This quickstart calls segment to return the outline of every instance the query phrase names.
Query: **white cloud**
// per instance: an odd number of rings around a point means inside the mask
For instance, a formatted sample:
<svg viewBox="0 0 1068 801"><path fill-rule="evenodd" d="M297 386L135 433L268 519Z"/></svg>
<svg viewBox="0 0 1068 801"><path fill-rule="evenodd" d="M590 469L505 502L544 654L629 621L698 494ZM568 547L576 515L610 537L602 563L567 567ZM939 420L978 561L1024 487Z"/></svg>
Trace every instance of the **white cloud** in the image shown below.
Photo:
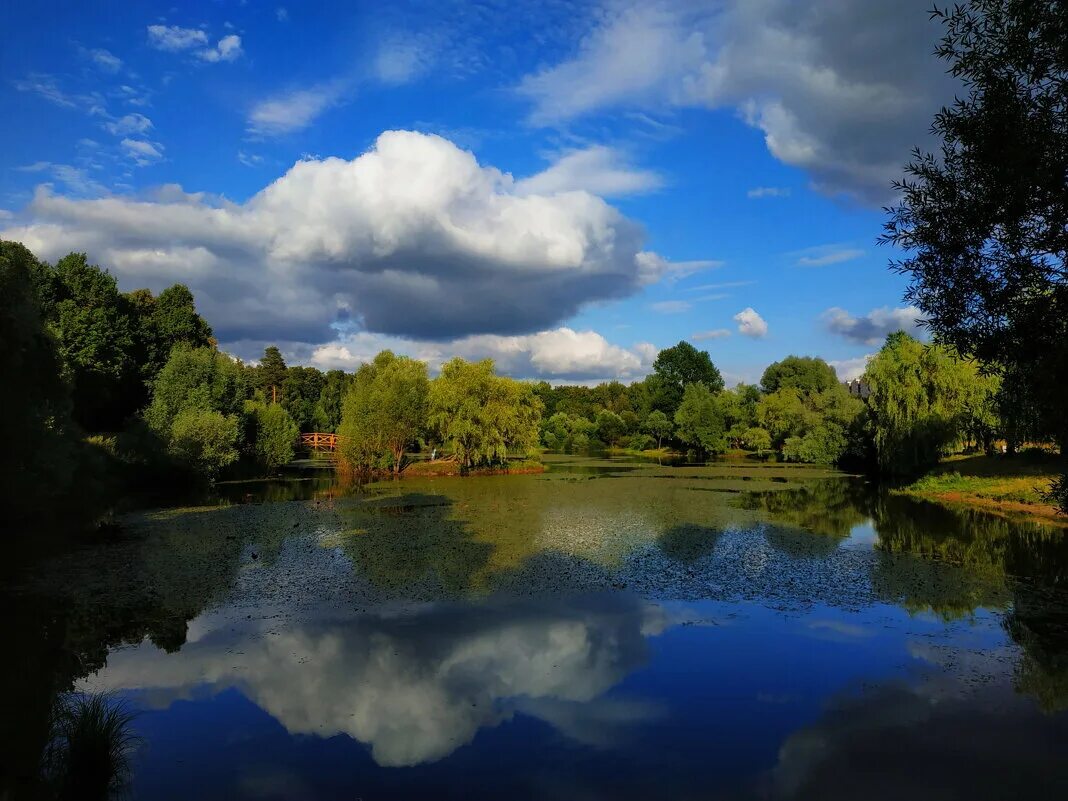
<svg viewBox="0 0 1068 801"><path fill-rule="evenodd" d="M653 252L646 251L638 254L637 259L639 266L639 277L642 284L651 284L664 280L674 282L699 272L718 268L723 266L725 262L718 260L696 260L677 262L671 262Z"/></svg>
<svg viewBox="0 0 1068 801"><path fill-rule="evenodd" d="M620 151L600 144L583 149L569 151L560 155L550 167L541 172L517 182L519 192L535 194L549 194L557 192L583 190L603 196L610 197L650 192L663 186L663 177L654 171L637 169L628 165Z"/></svg>
<svg viewBox="0 0 1068 801"><path fill-rule="evenodd" d="M650 304L650 308L657 313L666 314L678 314L687 312L693 307L690 302L678 300L669 300L667 301L661 301Z"/></svg>
<svg viewBox="0 0 1068 801"><path fill-rule="evenodd" d="M204 30L156 24L147 27L148 38L149 42L154 48L169 52L179 52L208 45L208 37Z"/></svg>
<svg viewBox="0 0 1068 801"><path fill-rule="evenodd" d="M263 165L264 160L263 156L241 150L239 150L237 156L237 160L242 164L249 167L258 167Z"/></svg>
<svg viewBox="0 0 1068 801"><path fill-rule="evenodd" d="M829 360L827 363L834 368L839 379L844 382L848 382L861 377L865 371L869 360L875 355L874 353L854 358L838 360Z"/></svg>
<svg viewBox="0 0 1068 801"><path fill-rule="evenodd" d="M214 694L233 687L292 733L328 737L343 734L368 745L372 759L381 766L402 767L438 761L472 740L481 729L498 725L519 708L572 736L582 736L581 718L566 714L565 704L596 711L600 702L615 703L616 726L655 713L648 704L630 706L601 697L648 658L647 636L658 634L670 625L661 609L624 597L593 603L578 599L535 606L520 602L484 604L473 611L469 605L423 604L406 613L373 611L344 619L322 618L269 626L229 610L196 620L197 630L177 653L166 654L149 642L109 654L108 665L83 682L90 689L143 690L143 698L166 704L206 685ZM602 718L601 738L612 720ZM307 654L315 655L313 668L307 664Z"/></svg>
<svg viewBox="0 0 1068 801"><path fill-rule="evenodd" d="M300 162L242 205L206 198L172 203L115 197L80 201L39 190L25 214L30 223L3 231L4 238L20 241L45 259L78 249L112 271L124 286L162 287L178 280L190 285L222 342L269 337L318 344L338 338L331 325L424 339L446 340L473 334L517 335L546 330L575 314L587 303L629 296L651 277L647 261L656 261L661 276L671 274L671 264L642 250L643 230L601 199L583 191L550 196L517 194L511 176L478 163L474 156L440 137L404 131L384 132L370 151L350 161L333 158ZM142 159L158 158L159 152L151 143L123 140Z"/></svg>
<svg viewBox="0 0 1068 801"><path fill-rule="evenodd" d="M152 121L144 115L137 113L133 113L124 116L119 119L110 121L104 124L104 128L113 135L120 136L127 136L133 134L144 134L153 127Z"/></svg>
<svg viewBox="0 0 1068 801"><path fill-rule="evenodd" d="M409 34L404 37L395 37L385 40L380 46L372 65L372 70L376 78L385 84L396 85L407 83L422 74L429 68L434 46L426 37L416 37Z"/></svg>
<svg viewBox="0 0 1068 801"><path fill-rule="evenodd" d="M54 76L41 73L33 73L22 79L13 81L13 85L18 91L29 92L37 95L56 105L66 108L79 109L93 116L106 116L106 103L103 97L97 92L91 92L83 94L73 94L63 90Z"/></svg>
<svg viewBox="0 0 1068 801"><path fill-rule="evenodd" d="M35 163L16 168L20 171L47 173L56 181L64 185L70 193L80 196L93 196L106 194L107 190L103 185L91 178L85 169L66 164L61 164L45 161L40 161Z"/></svg>
<svg viewBox="0 0 1068 801"><path fill-rule="evenodd" d="M311 88L294 90L257 103L248 114L247 129L251 134L258 136L277 136L302 130L312 124L321 114L339 101L343 88L338 84L325 84Z"/></svg>
<svg viewBox="0 0 1068 801"><path fill-rule="evenodd" d="M836 244L832 244L807 248L790 254L796 258L796 264L800 266L825 266L842 263L860 258L866 253L862 249Z"/></svg>
<svg viewBox="0 0 1068 801"><path fill-rule="evenodd" d="M747 192L747 197L751 199L774 198L790 196L790 189L779 187L762 187L750 188Z"/></svg>
<svg viewBox="0 0 1068 801"><path fill-rule="evenodd" d="M240 36L231 34L220 39L215 46L196 51L197 57L207 62L234 61L242 55L242 42Z"/></svg>
<svg viewBox="0 0 1068 801"><path fill-rule="evenodd" d="M930 55L941 30L929 20L924 0L874 4L866 0L729 0L718 4L671 0L652 3L624 0L601 15L572 58L523 78L517 91L532 102L531 122L542 125L557 124L582 115L607 110L669 111L677 107L732 108L763 134L768 151L780 161L808 171L817 189L832 194L844 192L870 203L884 202L912 147L928 143L930 120L943 103L950 102L957 84L945 74L944 64Z"/></svg>
<svg viewBox="0 0 1068 801"><path fill-rule="evenodd" d="M920 326L921 314L919 309L913 306L899 308L882 307L873 310L866 315L856 316L839 307L833 307L824 312L822 318L828 330L851 341L871 346L881 344L888 334L898 331L905 331L915 336L922 337L925 330Z"/></svg>
<svg viewBox="0 0 1068 801"><path fill-rule="evenodd" d="M738 323L738 332L743 335L755 338L761 338L767 334L768 328L766 321L750 306L733 316L733 320Z"/></svg>
<svg viewBox="0 0 1068 801"><path fill-rule="evenodd" d="M529 335L513 336L477 335L446 342L407 339L361 332L315 348L308 361L321 369L345 369L350 371L369 361L381 350L388 349L425 361L436 372L445 361L458 356L470 360L493 359L500 372L517 378L562 381L594 381L618 379L624 380L640 378L647 374L657 353L657 348L643 343L628 349L610 343L596 331L576 331L566 326Z"/></svg>
<svg viewBox="0 0 1068 801"><path fill-rule="evenodd" d="M122 60L107 50L102 48L98 48L88 51L89 58L99 67L106 72L115 73L122 67Z"/></svg>
<svg viewBox="0 0 1068 801"><path fill-rule="evenodd" d="M729 329L720 328L722 329L718 329L702 331L692 334L690 338L695 341L700 341L721 339L730 337L731 333Z"/></svg>
<svg viewBox="0 0 1068 801"><path fill-rule="evenodd" d="M288 21L289 15L287 9L283 7L278 7L276 10L276 18L279 22L283 22Z"/></svg>
<svg viewBox="0 0 1068 801"><path fill-rule="evenodd" d="M162 151L163 145L147 141L124 138L120 144L127 156L138 166L147 166L155 163L163 158Z"/></svg>

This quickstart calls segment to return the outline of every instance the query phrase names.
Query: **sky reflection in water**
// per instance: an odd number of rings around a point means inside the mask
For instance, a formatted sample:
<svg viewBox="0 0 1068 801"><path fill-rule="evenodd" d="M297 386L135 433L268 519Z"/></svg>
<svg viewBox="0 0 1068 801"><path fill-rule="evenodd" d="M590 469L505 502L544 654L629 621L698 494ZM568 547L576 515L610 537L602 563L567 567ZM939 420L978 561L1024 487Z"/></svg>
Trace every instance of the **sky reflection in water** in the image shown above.
<svg viewBox="0 0 1068 801"><path fill-rule="evenodd" d="M535 798L950 798L1063 797L1068 790L1068 668L1063 581L1068 565L1060 532L878 496L863 484L814 471L744 467L612 469L612 464L577 460L543 476L409 482L372 487L359 496L169 512L144 518L121 543L52 562L24 592L48 596L74 620L57 636L80 657L55 673L87 689L118 691L142 711L136 725L146 744L135 759L134 798Z"/></svg>

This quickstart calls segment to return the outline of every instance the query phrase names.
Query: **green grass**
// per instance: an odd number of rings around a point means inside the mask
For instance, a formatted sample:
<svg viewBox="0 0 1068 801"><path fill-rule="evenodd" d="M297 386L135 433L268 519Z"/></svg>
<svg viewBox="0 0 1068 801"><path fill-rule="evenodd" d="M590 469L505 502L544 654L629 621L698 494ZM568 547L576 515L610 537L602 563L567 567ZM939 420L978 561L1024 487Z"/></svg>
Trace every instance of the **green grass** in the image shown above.
<svg viewBox="0 0 1068 801"><path fill-rule="evenodd" d="M112 695L104 693L65 695L55 708L52 724L52 739L46 760L48 774L60 799L105 799L113 797L124 789L130 775L130 756L140 740L131 732L135 714Z"/></svg>
<svg viewBox="0 0 1068 801"><path fill-rule="evenodd" d="M1037 453L1014 456L956 456L947 458L927 475L896 491L903 494L988 506L1000 504L1018 504L1036 507L1036 511L1048 511L1052 509L1048 496L1051 485L1060 469L1057 457Z"/></svg>

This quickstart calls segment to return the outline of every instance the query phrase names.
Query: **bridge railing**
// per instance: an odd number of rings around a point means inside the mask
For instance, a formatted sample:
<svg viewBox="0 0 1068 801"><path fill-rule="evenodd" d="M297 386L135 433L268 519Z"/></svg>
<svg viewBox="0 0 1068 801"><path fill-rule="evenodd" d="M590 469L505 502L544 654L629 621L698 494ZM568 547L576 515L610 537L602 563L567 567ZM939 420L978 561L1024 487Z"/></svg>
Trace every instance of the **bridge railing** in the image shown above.
<svg viewBox="0 0 1068 801"><path fill-rule="evenodd" d="M315 451L336 452L340 443L344 438L336 434L330 433L313 432L309 433L301 433L299 446L304 449Z"/></svg>

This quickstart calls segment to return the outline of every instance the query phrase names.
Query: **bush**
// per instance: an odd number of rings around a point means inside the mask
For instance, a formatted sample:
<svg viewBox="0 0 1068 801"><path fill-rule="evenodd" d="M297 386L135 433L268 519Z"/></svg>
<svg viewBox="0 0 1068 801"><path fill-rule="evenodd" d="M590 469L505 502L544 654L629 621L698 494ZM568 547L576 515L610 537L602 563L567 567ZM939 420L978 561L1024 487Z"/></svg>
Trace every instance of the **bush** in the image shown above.
<svg viewBox="0 0 1068 801"><path fill-rule="evenodd" d="M187 409L176 416L173 422L168 450L174 458L211 479L222 469L238 460L239 425L236 417L223 415L217 412L195 409Z"/></svg>
<svg viewBox="0 0 1068 801"><path fill-rule="evenodd" d="M253 450L258 462L269 470L273 470L293 460L295 442L300 433L299 427L286 410L279 404L266 404L254 402L246 402L246 414L251 413L254 419Z"/></svg>
<svg viewBox="0 0 1068 801"><path fill-rule="evenodd" d="M629 440L628 447L633 450L640 451L647 450L653 448L656 443L652 436L641 433L633 435Z"/></svg>

